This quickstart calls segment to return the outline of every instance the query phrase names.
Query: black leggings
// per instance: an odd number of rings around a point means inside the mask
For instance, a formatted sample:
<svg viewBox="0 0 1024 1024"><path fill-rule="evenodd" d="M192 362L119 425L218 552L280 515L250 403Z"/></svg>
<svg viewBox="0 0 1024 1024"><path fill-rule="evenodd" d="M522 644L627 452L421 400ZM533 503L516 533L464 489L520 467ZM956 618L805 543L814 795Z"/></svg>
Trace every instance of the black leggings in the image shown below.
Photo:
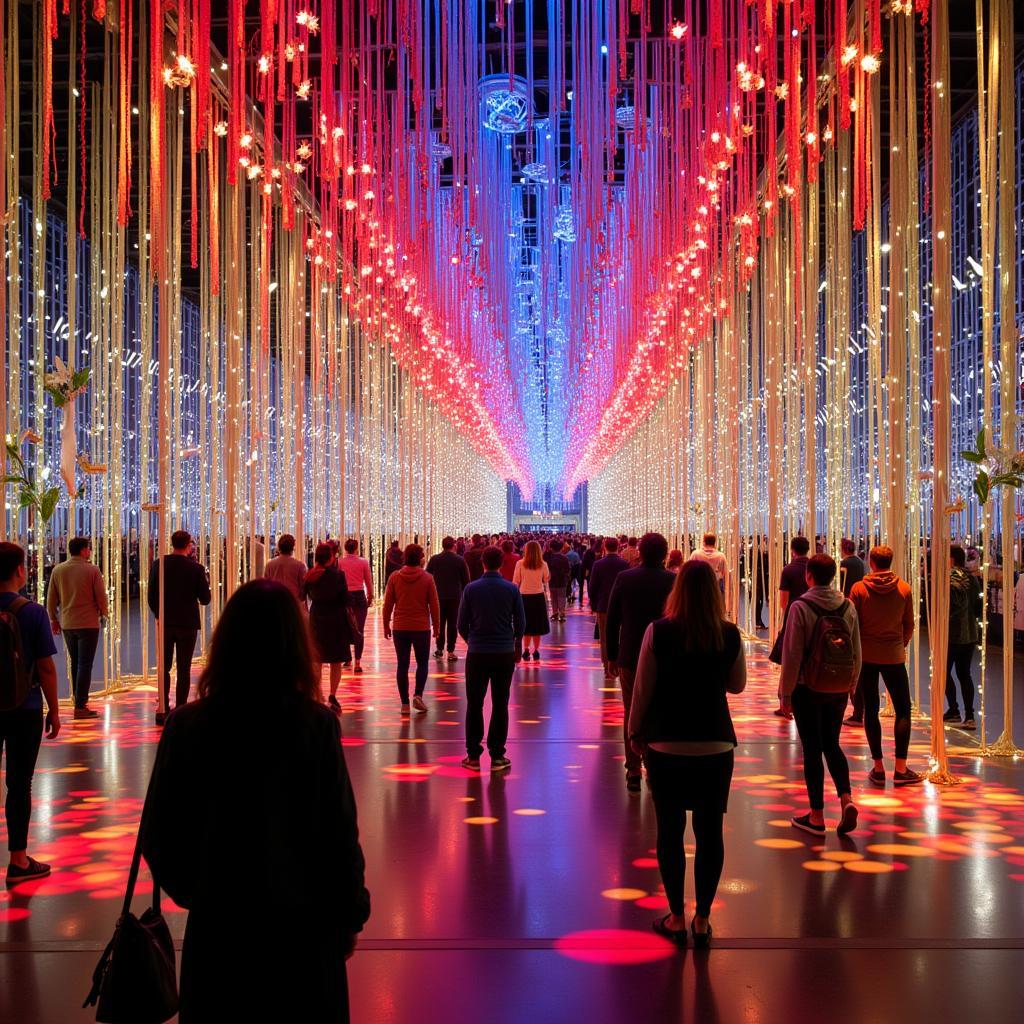
<svg viewBox="0 0 1024 1024"><path fill-rule="evenodd" d="M31 795L33 776L43 733L43 714L41 708L21 708L0 712L0 754L6 754L5 772L6 800L5 810L8 834L8 850L18 852L27 849L28 835L32 804Z"/></svg>
<svg viewBox="0 0 1024 1024"><path fill-rule="evenodd" d="M872 757L876 760L882 759L881 728L879 713L880 705L878 679L880 675L888 693L895 713L894 734L896 759L907 759L911 730L911 703L908 673L905 664L883 664L863 663L857 688L863 703L865 733Z"/></svg>
<svg viewBox="0 0 1024 1024"><path fill-rule="evenodd" d="M647 756L648 775L655 807L657 826L657 860L671 912L680 917L684 912L685 851L684 845L687 811L687 775L697 761L704 761L708 758L665 754L649 750ZM694 866L697 915L709 918L724 864L723 813L716 802L692 809L692 822L696 848ZM733 753L708 756L715 758L728 758L730 775Z"/></svg>
<svg viewBox="0 0 1024 1024"><path fill-rule="evenodd" d="M846 694L819 694L802 684L796 686L792 696L792 710L803 748L804 775L811 810L819 811L824 809L824 775L823 756L840 797L851 792L848 762L838 742L848 698Z"/></svg>

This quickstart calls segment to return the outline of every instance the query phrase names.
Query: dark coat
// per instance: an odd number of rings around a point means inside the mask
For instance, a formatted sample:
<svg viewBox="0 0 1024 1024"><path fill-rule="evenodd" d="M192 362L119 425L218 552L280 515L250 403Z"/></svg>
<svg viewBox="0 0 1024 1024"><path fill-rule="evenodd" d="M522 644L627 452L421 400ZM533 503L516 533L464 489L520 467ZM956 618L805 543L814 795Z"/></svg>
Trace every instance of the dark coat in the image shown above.
<svg viewBox="0 0 1024 1024"><path fill-rule="evenodd" d="M311 600L309 616L310 628L317 657L321 663L337 664L348 661L350 656L349 645L353 640L348 615L348 589L345 575L337 568L336 564L330 564L321 573L316 566L309 574L303 584L303 595Z"/></svg>
<svg viewBox="0 0 1024 1024"><path fill-rule="evenodd" d="M354 797L341 747L339 722L329 710L296 694L279 700L271 709L264 700L247 706L208 697L181 707L169 716L158 748L151 789L147 797L144 855L156 880L177 904L189 910L181 959L181 1021L288 1020L337 1024L349 1020L344 955L349 935L360 931L369 914L369 895L364 886L364 859L359 843Z"/></svg>
<svg viewBox="0 0 1024 1024"><path fill-rule="evenodd" d="M589 591L590 604L594 611L600 613L606 613L613 583L620 572L629 569L629 565L617 552L605 556L594 563L590 576Z"/></svg>
<svg viewBox="0 0 1024 1024"><path fill-rule="evenodd" d="M211 593L206 571L197 561L185 555L164 555L164 627L169 628L190 629L199 630L201 626L199 606L211 603ZM159 560L154 560L151 565L147 596L149 606L154 616L159 617Z"/></svg>
<svg viewBox="0 0 1024 1024"><path fill-rule="evenodd" d="M665 603L675 581L675 575L662 567L639 566L619 573L614 580L608 602L606 630L606 645L608 660L617 663L635 672L644 635L648 626L663 616Z"/></svg>

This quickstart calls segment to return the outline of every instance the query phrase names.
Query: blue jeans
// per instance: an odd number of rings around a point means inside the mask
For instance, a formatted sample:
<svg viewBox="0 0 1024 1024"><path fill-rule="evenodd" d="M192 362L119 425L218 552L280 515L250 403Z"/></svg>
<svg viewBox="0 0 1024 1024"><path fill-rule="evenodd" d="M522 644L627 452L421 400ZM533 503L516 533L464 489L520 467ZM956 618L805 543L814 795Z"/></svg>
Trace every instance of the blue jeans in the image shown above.
<svg viewBox="0 0 1024 1024"><path fill-rule="evenodd" d="M402 704L409 704L409 682L410 652L414 650L416 662L415 696L423 696L428 675L431 635L430 630L416 631L393 631L393 639L397 657L397 684Z"/></svg>
<svg viewBox="0 0 1024 1024"><path fill-rule="evenodd" d="M70 660L71 684L75 708L86 708L89 697L94 659L98 644L99 629L65 629L63 633Z"/></svg>

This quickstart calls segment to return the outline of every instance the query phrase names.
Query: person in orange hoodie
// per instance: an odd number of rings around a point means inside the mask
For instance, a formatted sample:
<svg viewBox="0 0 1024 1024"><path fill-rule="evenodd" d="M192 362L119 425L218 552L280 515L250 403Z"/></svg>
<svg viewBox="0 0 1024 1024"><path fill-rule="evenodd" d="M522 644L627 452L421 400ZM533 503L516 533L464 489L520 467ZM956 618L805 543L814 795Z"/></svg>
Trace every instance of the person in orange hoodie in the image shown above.
<svg viewBox="0 0 1024 1024"><path fill-rule="evenodd" d="M426 713L427 707L423 698L429 670L430 638L433 632L436 647L440 646L440 611L438 595L433 577L423 569L424 549L415 543L404 548L404 567L388 576L385 591L383 609L383 632L386 639L393 639L397 657L397 683L403 716L410 714L409 693L410 652L415 652L416 667L415 688L412 704L418 714Z"/></svg>
<svg viewBox="0 0 1024 1024"><path fill-rule="evenodd" d="M863 660L858 684L864 707L864 727L874 764L868 778L876 786L885 786L886 777L882 754L878 678L880 674L894 709L895 768L894 781L896 786L920 784L925 777L906 766L911 730L911 705L909 681L906 665L906 648L914 632L914 610L911 588L891 570L894 553L889 546L872 547L869 556L870 573L852 587L850 598L858 613Z"/></svg>

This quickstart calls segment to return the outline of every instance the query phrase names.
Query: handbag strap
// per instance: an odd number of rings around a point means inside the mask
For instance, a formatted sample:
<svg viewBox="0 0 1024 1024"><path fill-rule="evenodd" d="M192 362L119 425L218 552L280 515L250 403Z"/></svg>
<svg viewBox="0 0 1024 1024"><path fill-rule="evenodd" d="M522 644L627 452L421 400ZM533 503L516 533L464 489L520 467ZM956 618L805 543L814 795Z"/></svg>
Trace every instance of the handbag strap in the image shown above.
<svg viewBox="0 0 1024 1024"><path fill-rule="evenodd" d="M130 911L141 864L145 830L150 809L150 800L157 769L158 757L154 765L147 788L145 800L136 838L121 914L126 916ZM154 877L153 883L152 908L157 915L161 913L160 888Z"/></svg>

